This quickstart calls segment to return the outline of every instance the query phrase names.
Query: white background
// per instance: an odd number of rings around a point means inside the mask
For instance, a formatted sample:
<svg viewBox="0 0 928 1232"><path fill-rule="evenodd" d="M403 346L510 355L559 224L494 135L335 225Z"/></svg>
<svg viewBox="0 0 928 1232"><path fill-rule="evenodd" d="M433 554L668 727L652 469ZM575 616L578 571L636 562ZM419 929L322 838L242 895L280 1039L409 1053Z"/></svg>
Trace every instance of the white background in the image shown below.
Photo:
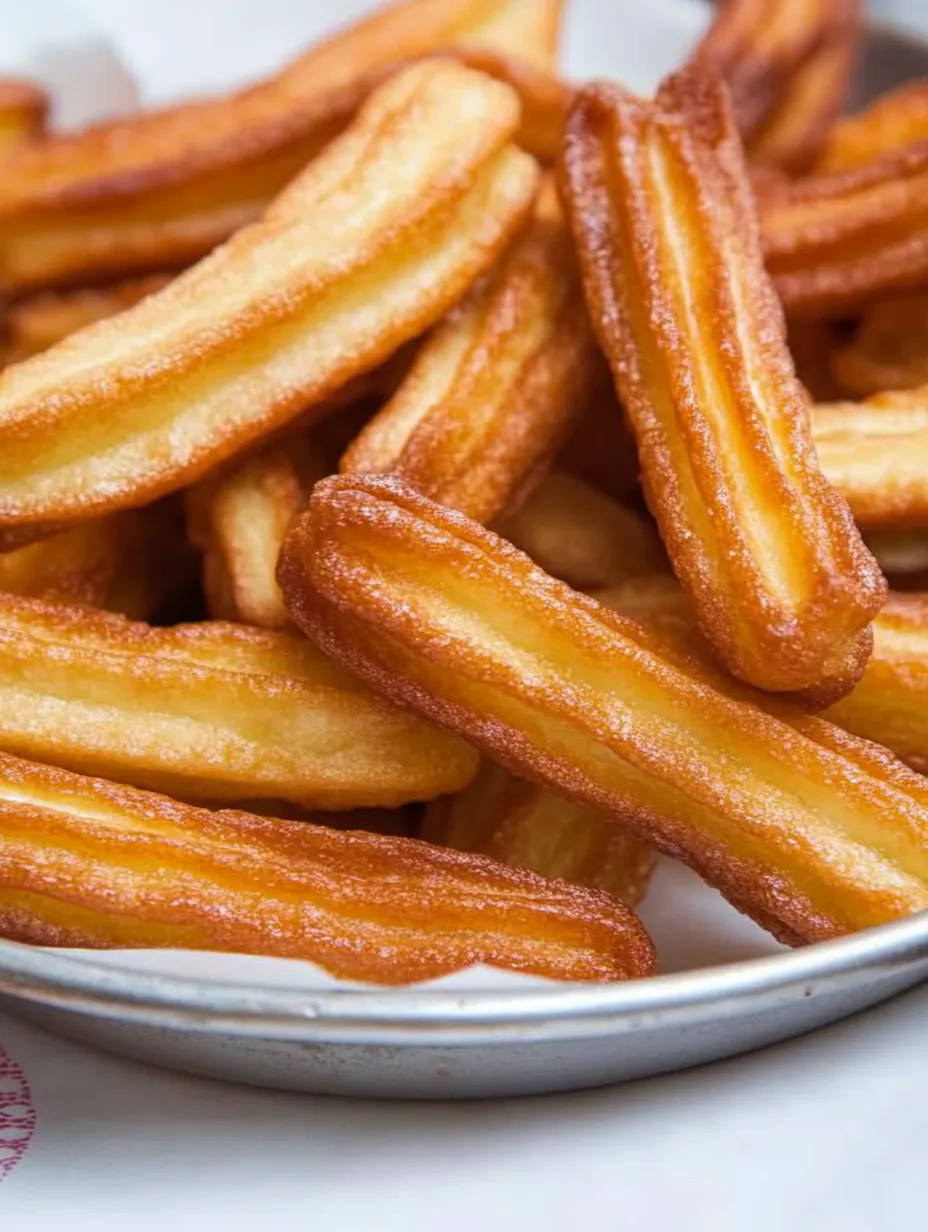
<svg viewBox="0 0 928 1232"><path fill-rule="evenodd" d="M814 1036L722 1065L604 1092L476 1105L377 1105L240 1090L166 1074L70 1046L0 1016L0 1044L21 1064L32 1086L39 1117L35 1141L19 1168L0 1187L0 1228L38 1232L165 1232L220 1228L227 1232L280 1222L331 1232L377 1228L379 1232L462 1232L466 1229L682 1229L686 1232L852 1232L925 1226L921 1162L928 1128L928 1050L923 1045L928 989ZM128 60L150 102L257 76L300 49L324 23L348 19L370 5L362 0L79 0ZM613 71L641 89L675 60L699 19L695 9L670 21L671 0L578 0L581 17L571 30L567 66L575 75ZM915 0L910 12L928 28L928 3ZM0 0L21 9L31 0Z"/></svg>

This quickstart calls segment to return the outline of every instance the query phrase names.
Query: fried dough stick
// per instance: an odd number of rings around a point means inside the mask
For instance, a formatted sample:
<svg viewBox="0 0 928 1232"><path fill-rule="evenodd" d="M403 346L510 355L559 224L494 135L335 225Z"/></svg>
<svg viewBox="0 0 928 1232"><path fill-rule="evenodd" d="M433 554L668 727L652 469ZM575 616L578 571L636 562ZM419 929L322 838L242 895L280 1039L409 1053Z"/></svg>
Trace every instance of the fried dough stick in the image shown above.
<svg viewBox="0 0 928 1232"><path fill-rule="evenodd" d="M714 21L695 52L694 60L721 73L731 92L734 115L742 136L748 141L777 115L810 64L824 48L833 46L854 16L860 5L842 0L734 0L718 0Z"/></svg>
<svg viewBox="0 0 928 1232"><path fill-rule="evenodd" d="M897 529L928 526L928 387L877 395L861 403L820 404L812 408L813 437L823 471L848 502L858 523L866 529L883 527Z"/></svg>
<svg viewBox="0 0 928 1232"><path fill-rule="evenodd" d="M788 942L821 940L928 908L928 785L884 751L771 697L766 710L721 694L661 638L548 577L514 548L473 522L426 500L393 478L335 477L322 481L287 536L278 576L294 620L322 647L382 692L462 734L514 773L618 818L635 836L685 860L743 910Z"/></svg>
<svg viewBox="0 0 928 1232"><path fill-rule="evenodd" d="M376 92L356 121L269 209L264 219L141 303L0 374L0 433L5 441L0 466L0 540L9 548L75 520L138 505L187 485L269 432L319 404L355 376L376 366L446 313L499 254L529 214L538 182L537 165L509 141L518 121L518 99L507 87L449 61L431 61L410 69Z"/></svg>
<svg viewBox="0 0 928 1232"><path fill-rule="evenodd" d="M928 384L928 294L914 293L879 302L865 313L850 341L833 351L830 362L835 378L847 393L862 398L886 391L913 389Z"/></svg>
<svg viewBox="0 0 928 1232"><path fill-rule="evenodd" d="M758 197L765 262L785 309L791 317L849 316L888 294L924 285L928 279L928 145L927 141L890 154L857 169L817 175L763 189Z"/></svg>
<svg viewBox="0 0 928 1232"><path fill-rule="evenodd" d="M19 362L42 352L76 331L123 311L165 287L172 278L168 275L161 274L127 280L107 286L56 292L46 292L29 297L11 305L5 313L5 335L0 341L0 363L7 364Z"/></svg>
<svg viewBox="0 0 928 1232"><path fill-rule="evenodd" d="M468 783L476 770L476 754L462 742L385 703L300 637L216 622L157 628L87 609L0 595L0 746L10 752L198 800L284 799L312 808L390 807L456 790Z"/></svg>
<svg viewBox="0 0 928 1232"><path fill-rule="evenodd" d="M44 130L49 102L47 94L40 88L32 83L16 79L0 79L0 158L4 158L17 147L33 140L41 135Z"/></svg>
<svg viewBox="0 0 928 1232"><path fill-rule="evenodd" d="M345 473L398 473L426 495L487 523L511 508L545 469L579 413L603 382L604 367L586 311L570 234L551 188L543 193L532 224L497 268L425 343L396 394L359 434L339 467Z"/></svg>
<svg viewBox="0 0 928 1232"><path fill-rule="evenodd" d="M462 851L479 853L515 867L529 869L543 876L602 889L634 907L644 899L656 860L654 849L627 834L614 819L596 809L575 803L548 791L536 783L518 779L501 766L486 758L474 783L455 796L442 797L428 806L421 837L431 842Z"/></svg>
<svg viewBox="0 0 928 1232"><path fill-rule="evenodd" d="M782 93L779 103L752 138L748 146L748 156L753 163L778 168L792 175L807 172L815 162L834 122L846 106L863 35L863 16L861 0L831 0L832 24L829 35L815 52L794 74Z"/></svg>
<svg viewBox="0 0 928 1232"><path fill-rule="evenodd" d="M228 811L213 812L183 805L164 797L0 755L0 935L13 940L51 946L177 948L248 953L313 961L337 977L396 985L437 977L477 962L562 980L615 980L653 974L654 948L631 912L609 896L412 840Z"/></svg>
<svg viewBox="0 0 928 1232"><path fill-rule="evenodd" d="M822 687L847 692L859 678L872 642L868 626L886 593L881 574L858 534L848 507L821 475L809 434L804 392L794 374L779 308L763 267L743 160L721 83L696 70L667 79L654 104L641 102L606 84L582 90L569 118L563 172L566 203L577 241L590 311L637 442L645 492L672 564L714 649L734 674L761 689L791 691Z"/></svg>
<svg viewBox="0 0 928 1232"><path fill-rule="evenodd" d="M498 524L498 533L524 552L546 572L581 591L608 585L627 578L656 573L668 568L667 558L653 524L643 515L621 505L575 476L553 471L542 479L515 513Z"/></svg>
<svg viewBox="0 0 928 1232"><path fill-rule="evenodd" d="M905 148L928 139L928 79L919 79L882 94L870 106L837 122L832 128L816 169L822 172L832 172L859 168Z"/></svg>
<svg viewBox="0 0 928 1232"><path fill-rule="evenodd" d="M874 625L874 650L861 681L850 695L825 711L823 717L856 735L884 746L921 773L928 769L928 595L891 592ZM595 593L596 600L658 633L667 642L691 657L695 664L710 665L707 649L695 628L682 591L668 577L639 578ZM718 691L737 696L733 682L720 676L713 682Z"/></svg>
<svg viewBox="0 0 928 1232"><path fill-rule="evenodd" d="M328 473L318 450L307 436L301 435L260 451L227 473L204 481L188 493L191 538L204 552L204 588L210 615L218 619L231 620L266 628L284 629L290 621L275 579L276 564L286 530L314 484Z"/></svg>
<svg viewBox="0 0 928 1232"><path fill-rule="evenodd" d="M411 60L449 50L475 49L479 67L510 81L526 96L526 140L548 142L547 155L555 156L564 106L564 90L549 78L557 47L562 0L407 0L389 6L308 51L275 77L238 93L119 119L77 133L55 136L7 161L0 187L0 284L18 292L62 282L86 282L190 264L260 214L268 202L351 121L370 93Z"/></svg>
<svg viewBox="0 0 928 1232"><path fill-rule="evenodd" d="M195 559L185 540L183 519L171 504L163 502L146 509L127 511L79 524L72 529L37 543L0 556L0 592L103 609L138 620L149 620L194 577Z"/></svg>

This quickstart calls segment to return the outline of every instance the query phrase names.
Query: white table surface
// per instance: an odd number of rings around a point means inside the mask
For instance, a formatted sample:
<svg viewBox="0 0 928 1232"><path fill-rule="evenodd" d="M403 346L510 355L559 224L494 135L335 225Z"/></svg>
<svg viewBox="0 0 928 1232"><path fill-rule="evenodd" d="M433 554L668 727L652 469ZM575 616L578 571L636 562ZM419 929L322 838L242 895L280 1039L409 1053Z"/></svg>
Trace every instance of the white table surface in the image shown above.
<svg viewBox="0 0 928 1232"><path fill-rule="evenodd" d="M0 1229L35 1232L194 1232L288 1225L326 1232L448 1232L641 1228L693 1232L892 1232L925 1227L922 1162L928 1125L928 1052L923 1039L928 987L814 1036L730 1062L612 1090L530 1100L451 1105L375 1104L237 1089L151 1069L60 1041L0 1014ZM75 0L110 36L139 78L146 101L209 89L268 70L333 18L346 20L370 4L359 0ZM629 25L646 13L649 55L672 56L678 38L660 22L670 0L582 0L584 15L571 34L570 68L601 73L623 54L633 74L645 59L640 38L627 50ZM3 1113L14 1089L9 1061L17 1064L30 1089L36 1128L15 1169L4 1168L4 1144L26 1137ZM913 0L906 12L928 27L928 2ZM905 0L877 0L876 7L906 11ZM604 18L613 25L611 38L599 33Z"/></svg>

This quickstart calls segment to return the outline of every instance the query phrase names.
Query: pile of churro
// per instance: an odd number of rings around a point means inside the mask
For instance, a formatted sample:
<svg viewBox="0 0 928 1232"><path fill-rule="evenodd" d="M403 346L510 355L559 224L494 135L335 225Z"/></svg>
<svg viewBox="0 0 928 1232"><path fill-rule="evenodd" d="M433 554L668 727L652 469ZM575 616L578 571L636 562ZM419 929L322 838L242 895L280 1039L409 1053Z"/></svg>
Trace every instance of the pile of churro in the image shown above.
<svg viewBox="0 0 928 1232"><path fill-rule="evenodd" d="M312 49L250 89L61 134L48 127L48 100L29 82L0 83L0 937L44 946L193 948L307 959L340 978L401 985L481 963L552 979L607 982L653 975L656 951L636 914L660 854L680 860L785 944L818 942L928 909L928 350L928 82L917 82L845 116L865 29L858 0L721 0L705 38L649 100L613 81L569 82L557 73L562 0L400 0Z"/></svg>

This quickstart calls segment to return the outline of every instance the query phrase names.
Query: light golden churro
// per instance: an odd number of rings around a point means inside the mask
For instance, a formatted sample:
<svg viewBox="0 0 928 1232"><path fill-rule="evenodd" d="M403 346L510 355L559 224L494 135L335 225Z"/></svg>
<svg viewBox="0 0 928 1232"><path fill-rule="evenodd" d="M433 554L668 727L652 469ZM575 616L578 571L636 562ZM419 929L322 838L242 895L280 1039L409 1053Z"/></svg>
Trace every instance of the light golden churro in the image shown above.
<svg viewBox="0 0 928 1232"><path fill-rule="evenodd" d="M830 361L835 378L847 393L862 398L885 391L916 388L928 384L928 294L914 293L878 303L865 313L852 339L832 353Z"/></svg>
<svg viewBox="0 0 928 1232"><path fill-rule="evenodd" d="M275 578L277 558L288 525L316 481L328 473L319 452L305 435L298 435L287 441L260 451L228 472L207 480L188 492L191 538L204 552L204 587L211 617L232 620L268 628L283 628L290 622Z"/></svg>
<svg viewBox="0 0 928 1232"><path fill-rule="evenodd" d="M846 0L779 0L774 5L767 0L718 0L714 21L695 52L695 60L720 72L731 92L734 114L740 131L746 139L753 137L778 114L809 66L825 48L833 46L850 23L859 17L859 3Z"/></svg>
<svg viewBox="0 0 928 1232"><path fill-rule="evenodd" d="M0 374L0 428L5 444L0 465L0 540L9 548L75 520L142 504L192 482L257 439L321 402L357 374L373 368L443 315L502 251L531 209L538 181L537 164L510 143L518 120L518 101L507 87L449 61L432 61L408 70L373 95L356 122L269 209L264 219L134 308L81 332L43 354Z"/></svg>
<svg viewBox="0 0 928 1232"><path fill-rule="evenodd" d="M568 122L564 166L564 194L579 249L590 312L637 440L645 491L675 571L686 589L704 632L730 670L749 683L775 692L822 686L848 691L859 677L872 641L868 626L886 591L882 576L859 536L848 508L820 473L810 437L805 399L787 351L782 315L764 271L743 160L720 82L691 70L666 81L655 104L643 103L605 84L581 90Z"/></svg>
<svg viewBox="0 0 928 1232"><path fill-rule="evenodd" d="M493 273L424 344L397 393L360 433L341 463L342 472L373 473L397 472L428 496L486 523L512 507L548 464L577 416L602 382L603 364L585 308L571 237L552 193L544 192L533 223Z"/></svg>
<svg viewBox="0 0 928 1232"><path fill-rule="evenodd" d="M580 590L609 585L626 578L655 573L670 568L654 524L645 516L623 506L577 477L562 472L551 472L541 480L517 511L497 525L498 533L528 555L546 572Z"/></svg>
<svg viewBox="0 0 928 1232"><path fill-rule="evenodd" d="M40 293L13 304L6 310L4 335L0 341L0 361L4 364L19 362L43 351L80 329L123 311L165 287L172 277L162 274L127 280L104 287Z"/></svg>
<svg viewBox="0 0 928 1232"><path fill-rule="evenodd" d="M182 266L198 259L239 227L253 221L276 194L349 123L371 92L412 59L449 50L475 50L481 68L509 80L526 95L526 141L551 142L564 108L563 90L546 76L554 66L562 0L407 0L393 4L315 47L272 78L239 93L115 120L79 133L56 136L8 160L0 186L0 283L17 292L52 283L83 281Z"/></svg>
<svg viewBox="0 0 928 1232"><path fill-rule="evenodd" d="M476 963L566 980L615 980L653 974L654 949L630 910L608 895L416 841L228 811L214 812L186 806L161 796L0 755L0 935L15 940L51 946L179 948L259 954L313 961L337 977L395 985L436 977Z"/></svg>
<svg viewBox="0 0 928 1232"><path fill-rule="evenodd" d="M476 770L476 754L460 741L383 702L301 638L219 622L157 628L100 612L0 595L0 746L10 752L198 800L286 799L311 808L388 807L456 790L468 782Z"/></svg>
<svg viewBox="0 0 928 1232"><path fill-rule="evenodd" d="M763 188L758 199L766 265L789 316L847 316L888 294L922 285L928 280L928 141L899 151L857 169L808 177Z"/></svg>
<svg viewBox="0 0 928 1232"><path fill-rule="evenodd" d="M0 592L104 609L138 620L148 620L195 577L195 559L185 540L183 519L171 502L162 502L146 509L124 512L89 521L43 541L0 556Z"/></svg>
<svg viewBox="0 0 928 1232"><path fill-rule="evenodd" d="M516 774L620 819L635 836L685 860L737 905L788 942L819 940L928 908L928 785L889 754L783 702L767 700L772 713L716 691L697 671L688 669L663 639L545 575L517 550L463 516L427 501L394 478L336 477L317 485L306 511L295 521L285 543L278 574L292 616L315 641L381 691L464 735Z"/></svg>
<svg viewBox="0 0 928 1232"><path fill-rule="evenodd" d="M473 783L455 796L443 797L429 804L421 837L446 847L485 855L514 867L529 869L543 876L604 890L633 907L644 899L656 860L654 849L627 834L615 820L601 812L550 793L536 783L518 779L487 758Z"/></svg>
<svg viewBox="0 0 928 1232"><path fill-rule="evenodd" d="M918 79L881 95L865 109L838 121L831 129L817 165L817 170L824 172L842 171L863 166L928 138L928 79Z"/></svg>
<svg viewBox="0 0 928 1232"><path fill-rule="evenodd" d="M885 527L895 529L928 526L928 389L881 393L861 403L818 404L812 411L813 436L823 472L848 501L858 523L866 529Z"/></svg>
<svg viewBox="0 0 928 1232"><path fill-rule="evenodd" d="M815 162L834 122L846 106L863 34L863 16L861 0L831 0L831 31L815 52L797 69L784 89L778 104L754 134L748 147L748 155L752 162L779 168L793 174L806 173Z"/></svg>
<svg viewBox="0 0 928 1232"><path fill-rule="evenodd" d="M34 140L44 131L49 102L48 97L44 90L32 83L16 79L0 79L0 158L4 158L17 147Z"/></svg>

